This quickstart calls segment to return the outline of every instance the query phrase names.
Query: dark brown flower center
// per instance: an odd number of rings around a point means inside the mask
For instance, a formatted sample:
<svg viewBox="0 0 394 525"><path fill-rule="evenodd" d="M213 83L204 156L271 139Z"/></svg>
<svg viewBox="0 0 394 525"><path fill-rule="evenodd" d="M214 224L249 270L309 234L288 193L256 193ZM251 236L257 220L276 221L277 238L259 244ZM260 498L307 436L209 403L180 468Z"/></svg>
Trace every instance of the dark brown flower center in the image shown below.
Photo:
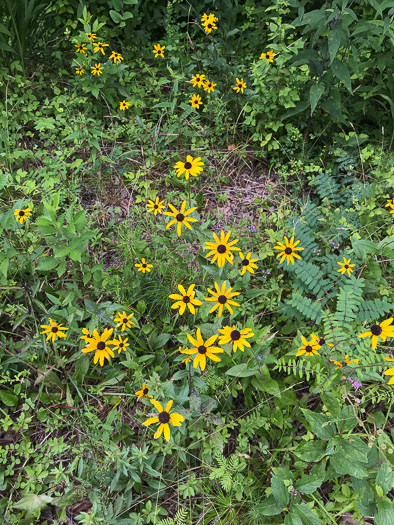
<svg viewBox="0 0 394 525"><path fill-rule="evenodd" d="M51 330L54 334L55 333L58 331L58 327L54 326L54 328L53 326Z"/></svg>
<svg viewBox="0 0 394 525"><path fill-rule="evenodd" d="M224 295L220 295L218 298L218 302L221 304L225 304L227 301L227 297Z"/></svg>
<svg viewBox="0 0 394 525"><path fill-rule="evenodd" d="M347 269L349 268L349 265L344 265L344 268Z"/></svg>
<svg viewBox="0 0 394 525"><path fill-rule="evenodd" d="M242 260L242 265L244 266L248 266L249 264L249 260L245 258L245 259Z"/></svg>
<svg viewBox="0 0 394 525"><path fill-rule="evenodd" d="M25 215L25 212L22 210L19 211L19 216L21 217Z"/></svg>
<svg viewBox="0 0 394 525"><path fill-rule="evenodd" d="M383 331L381 327L378 325L372 325L370 329L370 330L374 336L379 336L382 332Z"/></svg>
<svg viewBox="0 0 394 525"><path fill-rule="evenodd" d="M188 296L184 296L183 298L183 302L185 303L189 303L190 302L190 298Z"/></svg>
<svg viewBox="0 0 394 525"><path fill-rule="evenodd" d="M181 213L179 213L178 215L177 213L176 219L178 222L182 222L184 220L185 216Z"/></svg>
<svg viewBox="0 0 394 525"><path fill-rule="evenodd" d="M212 24L208 24L207 28L208 26L208 28L212 28Z"/></svg>
<svg viewBox="0 0 394 525"><path fill-rule="evenodd" d="M192 168L192 164L190 162L186 162L184 165L184 166L186 170L190 170ZM195 100L196 102L197 100L197 96Z"/></svg>
<svg viewBox="0 0 394 525"><path fill-rule="evenodd" d="M198 352L201 354L206 354L207 350L207 348L203 345L202 345L198 347Z"/></svg>
<svg viewBox="0 0 394 525"><path fill-rule="evenodd" d="M148 266L145 264L146 263L142 264L142 268L146 268Z"/></svg>
<svg viewBox="0 0 394 525"><path fill-rule="evenodd" d="M238 86L238 87L240 90L243 86L243 84L239 83Z"/></svg>
<svg viewBox="0 0 394 525"><path fill-rule="evenodd" d="M128 321L128 319L127 318L123 318L122 321L123 323L127 323Z"/></svg>
<svg viewBox="0 0 394 525"><path fill-rule="evenodd" d="M226 251L226 246L222 244L221 244L217 246L217 252L221 254L225 253Z"/></svg>
<svg viewBox="0 0 394 525"><path fill-rule="evenodd" d="M308 352L312 352L313 349L312 346L308 345L306 346L305 347L305 351Z"/></svg>
<svg viewBox="0 0 394 525"><path fill-rule="evenodd" d="M286 253L284 254L290 255L292 253L292 249L290 247L286 247L288 248L285 248L284 252Z"/></svg>
<svg viewBox="0 0 394 525"><path fill-rule="evenodd" d="M241 335L239 331L237 330L233 330L230 335L232 340L235 341L239 340L241 337Z"/></svg>
<svg viewBox="0 0 394 525"><path fill-rule="evenodd" d="M104 350L106 346L105 342L100 341L97 345L97 349L100 350Z"/></svg>
<svg viewBox="0 0 394 525"><path fill-rule="evenodd" d="M145 387L143 390L143 393L144 395L148 394L149 390L149 388Z"/></svg>
<svg viewBox="0 0 394 525"><path fill-rule="evenodd" d="M124 345L124 343L120 343L119 346L121 349Z"/></svg>
<svg viewBox="0 0 394 525"><path fill-rule="evenodd" d="M159 208L158 207L158 205L156 204L152 207L155 209Z"/></svg>
<svg viewBox="0 0 394 525"><path fill-rule="evenodd" d="M167 424L170 420L170 416L168 412L164 411L160 413L158 417L159 418L159 422L163 424Z"/></svg>
<svg viewBox="0 0 394 525"><path fill-rule="evenodd" d="M322 338L318 340L318 344L321 346L325 344L325 342L326 342L324 338Z"/></svg>

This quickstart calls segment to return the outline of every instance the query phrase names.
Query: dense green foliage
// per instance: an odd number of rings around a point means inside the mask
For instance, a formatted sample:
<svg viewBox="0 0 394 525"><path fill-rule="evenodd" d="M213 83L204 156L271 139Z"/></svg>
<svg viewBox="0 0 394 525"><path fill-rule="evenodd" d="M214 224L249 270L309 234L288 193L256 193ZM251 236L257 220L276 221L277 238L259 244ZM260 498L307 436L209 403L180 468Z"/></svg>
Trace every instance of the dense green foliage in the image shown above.
<svg viewBox="0 0 394 525"><path fill-rule="evenodd" d="M304 525L365 523L394 524L394 393L391 381L392 338L357 337L393 316L394 212L394 166L392 151L394 132L394 2L373 0L320 2L305 0L243 1L83 0L5 0L0 7L0 522L8 525L64 523L123 525L265 524ZM204 342L228 325L254 333L243 351L215 341L224 351L203 370L181 353L200 328ZM222 267L210 262L205 244L222 231L229 232L244 256L257 258L255 273L241 272L239 251ZM113 337L128 338L128 347L100 365L86 349L81 330L102 332L113 328ZM135 394L145 387L162 406L173 399L172 412L185 418L180 426L170 426L171 438L153 438L157 427L143 424L156 414L148 396ZM147 212L147 201L158 199L179 209L184 201L197 221L179 235L167 216ZM236 292L234 312L210 313L209 290L225 282ZM195 283L196 313L179 314L169 296ZM204 170L195 177L177 177L174 165L189 156L202 158ZM277 247L285 236L299 241L301 260L279 262ZM64 337L51 339L41 332L50 319L68 329ZM201 73L216 85L212 92L191 85L191 77ZM314 355L298 353L314 334L324 341ZM215 13L218 28L206 34L201 22L204 13ZM134 324L121 332L114 320L124 312ZM102 54L86 34L92 32L107 46ZM197 110L188 102L193 94L200 94L204 104ZM150 272L136 271L142 259L153 266ZM165 46L163 58L151 52L156 43ZM19 210L32 209L26 220L17 221ZM118 64L109 58L114 50L124 58ZM246 82L246 89L236 93L237 78ZM97 62L103 67L102 75L91 74ZM350 259L352 272L337 270ZM86 53L76 53L77 44L85 44ZM275 58L259 58L272 49Z"/></svg>

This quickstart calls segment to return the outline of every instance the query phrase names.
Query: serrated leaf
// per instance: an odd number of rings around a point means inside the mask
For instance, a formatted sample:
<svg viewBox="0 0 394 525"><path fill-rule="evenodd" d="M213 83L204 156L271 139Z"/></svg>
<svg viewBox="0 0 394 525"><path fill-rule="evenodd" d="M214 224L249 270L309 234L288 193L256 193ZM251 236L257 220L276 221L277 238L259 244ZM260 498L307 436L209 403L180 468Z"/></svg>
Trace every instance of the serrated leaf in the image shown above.
<svg viewBox="0 0 394 525"><path fill-rule="evenodd" d="M311 87L310 91L310 95L311 115L312 115L319 101L325 90L325 88L324 84L313 84Z"/></svg>
<svg viewBox="0 0 394 525"><path fill-rule="evenodd" d="M306 494L310 494L316 491L322 484L324 480L324 477L320 477L315 474L311 475L305 475L297 481L295 485L298 490L302 493Z"/></svg>
<svg viewBox="0 0 394 525"><path fill-rule="evenodd" d="M377 507L378 511L375 515L374 520L375 525L393 525L394 521L394 511L393 502L386 497L385 497L380 501L378 502Z"/></svg>
<svg viewBox="0 0 394 525"><path fill-rule="evenodd" d="M301 409L304 415L309 423L311 427L311 431L315 434L321 439L325 440L329 440L334 435L335 431L335 426L331 419L324 415L325 414L317 413L307 409Z"/></svg>
<svg viewBox="0 0 394 525"><path fill-rule="evenodd" d="M47 256L48 257L43 257L38 260L38 264L36 268L37 270L41 270L48 271L53 269L58 265L58 261L53 257Z"/></svg>
<svg viewBox="0 0 394 525"><path fill-rule="evenodd" d="M45 508L48 504L52 502L53 498L49 496L42 495L38 495L29 493L24 496L23 498L13 505L13 507L18 509L25 510L30 514L35 511L41 509Z"/></svg>
<svg viewBox="0 0 394 525"><path fill-rule="evenodd" d="M272 493L278 505L284 507L288 505L290 499L290 495L283 481L276 475L272 475L271 482Z"/></svg>
<svg viewBox="0 0 394 525"><path fill-rule="evenodd" d="M376 479L376 484L382 488L384 494L391 490L394 484L394 474L391 468L387 462L384 462L380 467L377 474Z"/></svg>
<svg viewBox="0 0 394 525"><path fill-rule="evenodd" d="M280 514L284 509L284 507L277 504L275 499L273 495L271 495L261 503L254 506L254 511L258 514L265 516L272 516Z"/></svg>
<svg viewBox="0 0 394 525"><path fill-rule="evenodd" d="M293 453L302 460L306 462L318 462L324 457L326 448L325 443L319 440L314 441L309 441L304 444Z"/></svg>

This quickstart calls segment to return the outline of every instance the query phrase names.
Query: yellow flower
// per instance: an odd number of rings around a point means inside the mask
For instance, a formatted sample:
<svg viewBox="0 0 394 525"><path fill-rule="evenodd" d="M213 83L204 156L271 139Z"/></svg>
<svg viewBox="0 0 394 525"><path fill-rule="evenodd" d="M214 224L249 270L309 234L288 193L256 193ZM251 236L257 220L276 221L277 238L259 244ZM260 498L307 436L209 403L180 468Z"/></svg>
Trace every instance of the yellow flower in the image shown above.
<svg viewBox="0 0 394 525"><path fill-rule="evenodd" d="M212 91L214 91L214 87L218 84L215 84L207 79L206 79L203 84L204 90L208 91L208 93Z"/></svg>
<svg viewBox="0 0 394 525"><path fill-rule="evenodd" d="M207 357L213 361L220 362L220 358L214 354L219 353L223 353L223 349L216 347L212 346L218 337L218 334L211 336L205 343L202 337L200 328L198 328L196 333L197 337L195 340L189 333L187 336L192 345L196 347L192 349L185 349L182 353L190 355L196 354L193 361L193 367L196 368L200 365L201 371L204 371L206 366L206 359Z"/></svg>
<svg viewBox="0 0 394 525"><path fill-rule="evenodd" d="M82 67L76 67L76 74L82 75L85 71Z"/></svg>
<svg viewBox="0 0 394 525"><path fill-rule="evenodd" d="M241 275L244 275L247 269L250 273L254 274L254 269L259 267L254 263L259 260L257 259L251 259L251 252L250 252L244 257L243 253L241 252L239 253L241 260L240 262L242 266L241 273Z"/></svg>
<svg viewBox="0 0 394 525"><path fill-rule="evenodd" d="M182 363L187 364L192 360L192 357L189 355L187 355L185 359L182 360ZM187 348L184 350L182 350L182 347L179 347L179 351L181 354L185 354L187 350L190 350Z"/></svg>
<svg viewBox="0 0 394 525"><path fill-rule="evenodd" d="M210 15L206 20L202 22L202 24L206 33L209 34L211 33L213 29L217 29L216 23L217 19L216 17Z"/></svg>
<svg viewBox="0 0 394 525"><path fill-rule="evenodd" d="M334 345L326 341L327 340L323 337L320 338L320 337L314 334L311 334L310 338L311 337L314 343L314 346L318 349L319 349L325 344L326 344L331 347L335 346Z"/></svg>
<svg viewBox="0 0 394 525"><path fill-rule="evenodd" d="M248 347L252 346L250 344L246 339L254 336L255 335L250 328L246 328L242 330L237 330L235 325L231 328L230 326L226 326L223 328L218 330L222 335L219 340L219 344L223 345L231 342L233 351L236 352L238 348L243 352L244 350L244 346Z"/></svg>
<svg viewBox="0 0 394 525"><path fill-rule="evenodd" d="M218 21L218 19L215 15L211 13L208 15L205 14L207 13L204 13L201 20L202 22L206 22L208 20L212 20L214 22Z"/></svg>
<svg viewBox="0 0 394 525"><path fill-rule="evenodd" d="M264 58L269 60L269 62L273 63L274 61L275 54L272 49L271 51L270 51L266 53L262 53L260 57L260 59L262 59Z"/></svg>
<svg viewBox="0 0 394 525"><path fill-rule="evenodd" d="M190 175L196 177L199 173L203 171L202 165L203 167L204 163L202 162L200 156L194 159L189 154L186 159L186 162L178 161L174 167L177 171L177 175L178 179L184 172L185 174L185 179L188 180Z"/></svg>
<svg viewBox="0 0 394 525"><path fill-rule="evenodd" d="M129 329L131 326L136 324L130 320L134 315L134 313L131 313L128 317L124 311L121 315L118 311L118 317L114 319L114 322L119 323L115 326L118 327L122 326L121 330L123 332L127 326Z"/></svg>
<svg viewBox="0 0 394 525"><path fill-rule="evenodd" d="M192 94L192 96L190 100L189 101L192 107L196 107L198 110L200 105L203 105L202 99L201 99L200 95Z"/></svg>
<svg viewBox="0 0 394 525"><path fill-rule="evenodd" d="M167 224L166 229L167 229L173 224L177 223L177 233L179 237L181 234L181 227L183 223L189 230L193 230L189 223L190 222L198 222L198 219L191 218L186 216L188 215L197 209L197 207L193 207L186 211L186 199L182 204L179 212L173 205L169 203L169 207L171 208L172 212L165 212L163 214L174 218Z"/></svg>
<svg viewBox="0 0 394 525"><path fill-rule="evenodd" d="M86 54L86 44L84 43L77 43L79 44L75 44L76 50L77 53Z"/></svg>
<svg viewBox="0 0 394 525"><path fill-rule="evenodd" d="M94 41L97 37L95 33L85 33L90 41L94 42Z"/></svg>
<svg viewBox="0 0 394 525"><path fill-rule="evenodd" d="M384 372L384 375L392 376L388 383L389 384L394 384L394 368L390 368ZM394 360L393 358L384 357L384 359L388 361L393 362Z"/></svg>
<svg viewBox="0 0 394 525"><path fill-rule="evenodd" d="M158 213L162 214L164 212L162 211L165 207L162 203L165 201L159 201L159 200L158 196L154 202L150 200L149 200L147 205L148 209L147 211L150 212L154 212L155 217L157 214Z"/></svg>
<svg viewBox="0 0 394 525"><path fill-rule="evenodd" d="M105 52L104 47L108 47L110 45L99 42L98 42L93 44L95 46L93 51L96 53L97 52L101 51L104 56L105 54Z"/></svg>
<svg viewBox="0 0 394 525"><path fill-rule="evenodd" d="M379 324L381 325L375 324L371 325L370 330L357 336L361 338L372 336L372 348L375 350L378 342L378 336L385 342L387 337L394 337L394 325L390 326L394 318L390 318Z"/></svg>
<svg viewBox="0 0 394 525"><path fill-rule="evenodd" d="M203 305L201 301L195 298L195 293L194 288L195 284L190 285L186 293L185 288L181 284L178 284L178 289L181 295L173 294L169 295L169 298L177 301L170 307L173 309L179 308L179 313L181 316L185 312L186 306L194 316L195 313L195 307L193 306L198 306Z"/></svg>
<svg viewBox="0 0 394 525"><path fill-rule="evenodd" d="M155 439L159 438L164 430L164 436L167 442L169 441L170 437L170 431L169 422L174 426L180 426L184 420L183 416L175 413L171 414L169 412L171 409L173 402L172 400L167 403L165 411L162 406L157 400L151 399L150 402L154 405L158 412L159 412L157 416L149 418L148 420L143 423L146 426L159 422L160 424L154 436Z"/></svg>
<svg viewBox="0 0 394 525"><path fill-rule="evenodd" d="M113 59L114 63L116 64L117 62L121 63L120 62L125 59L121 56L121 54L114 51L113 51L109 58L109 59Z"/></svg>
<svg viewBox="0 0 394 525"><path fill-rule="evenodd" d="M142 258L141 261L142 264L135 264L135 268L136 266L138 269L138 271L142 271L143 273L148 272L150 272L152 267L154 266L150 264L146 264L146 262L144 258Z"/></svg>
<svg viewBox="0 0 394 525"><path fill-rule="evenodd" d="M89 330L85 329L87 328L82 328L83 336L80 336L80 340L81 339L85 340L85 343L88 344L89 340L93 337L90 334Z"/></svg>
<svg viewBox="0 0 394 525"><path fill-rule="evenodd" d="M295 356L299 356L303 355L307 356L320 355L317 351L317 347L314 341L315 340L312 340L308 342L305 337L301 335L301 339L303 343L303 346L301 346Z"/></svg>
<svg viewBox="0 0 394 525"><path fill-rule="evenodd" d="M332 360L331 359L329 360L338 366L334 369L337 370L338 368L342 368L345 364L356 364L360 361L357 359L350 360L348 355L346 355L344 361L340 361ZM331 346L333 346L332 344Z"/></svg>
<svg viewBox="0 0 394 525"><path fill-rule="evenodd" d="M344 262L342 263L340 262L336 263L343 267L339 270L337 272L342 274L348 273L348 276L350 276L353 271L352 268L356 265L354 264L349 264L351 260L349 257L348 261L344 256Z"/></svg>
<svg viewBox="0 0 394 525"><path fill-rule="evenodd" d="M16 219L16 221L20 223L21 224L23 224L23 222L28 220L28 218L32 215L31 213L32 209L30 208L23 209L25 210L17 209L15 210L14 215Z"/></svg>
<svg viewBox="0 0 394 525"><path fill-rule="evenodd" d="M139 401L141 397L145 396L146 397L152 399L153 399L153 396L149 394L148 393L150 389L143 383L142 388L142 389L136 392L135 393L136 396L138 396L137 401Z"/></svg>
<svg viewBox="0 0 394 525"><path fill-rule="evenodd" d="M290 261L294 266L294 258L302 259L298 254L294 253L297 250L305 250L301 247L296 247L300 241L296 241L294 244L294 236L291 237L290 242L286 236L284 236L285 241L286 245L282 243L278 242L278 245L273 248L281 251L277 257L277 258L282 257L280 264L286 259L288 265Z"/></svg>
<svg viewBox="0 0 394 525"><path fill-rule="evenodd" d="M94 76L95 75L100 76L101 73L102 75L102 72L104 68L105 67L101 66L101 63L99 63L92 66L91 65L91 70Z"/></svg>
<svg viewBox="0 0 394 525"><path fill-rule="evenodd" d="M111 348L109 348L108 344L113 344L113 342L108 340L113 331L112 327L111 329L105 329L101 337L96 329L94 330L91 339L89 339L87 346L81 351L84 353L95 351L94 362L95 365L98 361L102 367L104 363L104 359L110 360L108 356L114 357L114 354Z"/></svg>
<svg viewBox="0 0 394 525"><path fill-rule="evenodd" d="M208 288L208 292L212 294L213 297L203 299L206 301L215 301L216 303L211 309L208 313L211 313L217 309L215 308L219 308L218 313L218 317L221 317L224 308L225 306L232 316L233 311L230 305L239 306L241 305L230 298L241 294L239 292L235 292L231 293L232 288L230 286L226 291L226 285L227 281L224 281L220 289L216 282L214 283L217 293Z"/></svg>
<svg viewBox="0 0 394 525"><path fill-rule="evenodd" d="M120 110L123 110L128 109L129 105L130 107L130 102L128 102L124 100L120 102Z"/></svg>
<svg viewBox="0 0 394 525"><path fill-rule="evenodd" d="M388 199L386 204L385 207L389 207L391 208L390 213L393 214L394 214L394 198L390 199Z"/></svg>
<svg viewBox="0 0 394 525"><path fill-rule="evenodd" d="M196 74L196 75L192 77L191 82L194 88L195 87L201 88L201 87L205 80L205 75L203 74Z"/></svg>
<svg viewBox="0 0 394 525"><path fill-rule="evenodd" d="M126 348L131 345L128 344L128 338L122 339L120 335L118 337L118 341L117 339L112 340L112 343L114 346L113 350L118 350L119 355L120 354L122 350L126 351Z"/></svg>
<svg viewBox="0 0 394 525"><path fill-rule="evenodd" d="M154 46L153 53L155 53L155 59L157 56L161 56L163 59L164 57L164 52L165 46L160 46L160 44L155 44Z"/></svg>
<svg viewBox="0 0 394 525"><path fill-rule="evenodd" d="M220 241L217 235L214 232L213 235L215 242L206 242L206 246L202 249L207 249L211 251L204 257L208 259L211 255L215 255L214 256L211 261L211 265L217 260L219 267L223 267L226 260L232 264L233 264L231 251L235 250L240 252L240 248L233 246L240 240L238 239L228 242L231 234L231 230L225 235L223 230L220 235Z"/></svg>
<svg viewBox="0 0 394 525"><path fill-rule="evenodd" d="M47 330L42 331L41 334L48 334L46 338L47 341L51 339L52 339L52 342L55 342L56 337L62 338L67 336L68 335L62 332L69 330L67 329L69 328L63 327L55 322L50 318L49 317L49 321L50 325L41 325L41 328L45 328Z"/></svg>
<svg viewBox="0 0 394 525"><path fill-rule="evenodd" d="M232 88L238 93L241 91L242 94L245 87L246 89L246 84L243 80L243 78L241 79L236 78L236 86Z"/></svg>

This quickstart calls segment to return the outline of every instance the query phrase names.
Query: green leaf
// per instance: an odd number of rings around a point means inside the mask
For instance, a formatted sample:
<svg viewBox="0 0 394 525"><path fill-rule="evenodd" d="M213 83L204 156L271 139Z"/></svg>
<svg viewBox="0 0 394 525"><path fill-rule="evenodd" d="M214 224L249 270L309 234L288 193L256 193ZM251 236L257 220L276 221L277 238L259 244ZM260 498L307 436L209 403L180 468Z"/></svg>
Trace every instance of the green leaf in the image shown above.
<svg viewBox="0 0 394 525"><path fill-rule="evenodd" d="M328 46L330 57L330 64L332 63L336 56L339 48L341 44L341 37L343 32L342 31L338 25L334 29L329 31L327 39L328 39Z"/></svg>
<svg viewBox="0 0 394 525"><path fill-rule="evenodd" d="M377 507L378 511L375 515L374 520L375 525L393 525L394 521L394 513L393 502L386 497L385 497L380 501L378 502Z"/></svg>
<svg viewBox="0 0 394 525"><path fill-rule="evenodd" d="M4 187L5 187L8 181L9 176L8 172L7 174L0 171L0 190Z"/></svg>
<svg viewBox="0 0 394 525"><path fill-rule="evenodd" d="M9 260L10 259L6 258L2 260L0 264L0 269L1 273L5 276L7 276L7 274L9 266Z"/></svg>
<svg viewBox="0 0 394 525"><path fill-rule="evenodd" d="M334 436L335 430L335 426L333 422L326 416L320 413L316 413L312 411L305 409L301 409L304 415L310 424L312 432L320 438L324 440L328 440Z"/></svg>
<svg viewBox="0 0 394 525"><path fill-rule="evenodd" d="M75 369L73 377L74 381L78 384L81 384L88 371L90 364L90 358L88 354L82 354L75 362Z"/></svg>
<svg viewBox="0 0 394 525"><path fill-rule="evenodd" d="M53 498L49 496L32 494L33 493L28 493L23 498L13 505L13 507L18 509L25 510L30 514L37 510L45 508L47 505L53 501Z"/></svg>
<svg viewBox="0 0 394 525"><path fill-rule="evenodd" d="M333 73L339 80L344 82L345 86L352 95L352 91L350 73L348 67L342 62L336 59L335 59L331 65L331 69Z"/></svg>
<svg viewBox="0 0 394 525"><path fill-rule="evenodd" d="M303 525L321 525L321 521L320 520L312 511L308 505L304 503L299 503L301 504L295 504L292 508L299 516L301 518Z"/></svg>
<svg viewBox="0 0 394 525"><path fill-rule="evenodd" d="M312 115L320 99L324 92L325 88L326 87L322 84L313 84L311 87L310 91L310 95L311 115Z"/></svg>
<svg viewBox="0 0 394 525"><path fill-rule="evenodd" d="M290 496L288 491L283 481L276 475L272 475L271 482L272 493L278 505L283 506L287 506L290 500Z"/></svg>
<svg viewBox="0 0 394 525"><path fill-rule="evenodd" d="M354 454L351 446L347 443L342 440L336 447L335 451L330 460L330 465L335 469L336 473L340 475L347 474L359 479L364 478L368 476L368 472L365 467L367 462L360 462L357 458L356 454Z"/></svg>
<svg viewBox="0 0 394 525"><path fill-rule="evenodd" d="M312 475L305 475L297 481L295 485L297 489L301 492L305 494L310 494L316 491L322 484L325 478L314 474Z"/></svg>
<svg viewBox="0 0 394 525"><path fill-rule="evenodd" d="M18 402L18 397L12 393L8 391L4 390L0 390L0 401L9 407L16 406Z"/></svg>
<svg viewBox="0 0 394 525"><path fill-rule="evenodd" d="M324 404L327 408L331 415L335 418L339 417L341 408L340 409L340 404L337 398L332 392L327 391L325 392L321 392L321 398Z"/></svg>
<svg viewBox="0 0 394 525"><path fill-rule="evenodd" d="M264 516L272 516L280 514L284 509L284 507L278 506L275 499L273 495L270 495L268 498L261 503L254 506L254 510L257 511L255 512Z"/></svg>
<svg viewBox="0 0 394 525"><path fill-rule="evenodd" d="M329 98L329 99L322 102L321 106L323 110L327 112L335 119L345 124L347 123L346 119L344 117L340 108L333 100L334 99Z"/></svg>
<svg viewBox="0 0 394 525"><path fill-rule="evenodd" d="M168 341L171 337L171 335L169 334L161 334L157 336L153 333L152 336L150 340L150 344L153 350L155 350L164 346Z"/></svg>
<svg viewBox="0 0 394 525"><path fill-rule="evenodd" d="M58 261L53 257L47 256L48 257L44 257L40 258L38 264L36 268L37 270L41 270L48 271L53 269L58 265Z"/></svg>
<svg viewBox="0 0 394 525"><path fill-rule="evenodd" d="M234 366L225 372L226 375L237 377L247 377L255 375L258 373L258 369L247 369L248 364L240 364Z"/></svg>
<svg viewBox="0 0 394 525"><path fill-rule="evenodd" d="M394 484L394 474L391 468L387 462L384 462L380 467L377 474L376 479L376 484L382 488L384 494L391 490Z"/></svg>
<svg viewBox="0 0 394 525"><path fill-rule="evenodd" d="M377 252L377 247L374 242L370 241L366 239L357 239L354 237L351 238L352 246L353 250L357 256L360 258L363 263L367 261L368 257L368 254L373 254Z"/></svg>
<svg viewBox="0 0 394 525"><path fill-rule="evenodd" d="M314 441L309 441L304 444L293 453L302 460L306 462L318 462L324 457L326 449L326 444L319 440Z"/></svg>
<svg viewBox="0 0 394 525"><path fill-rule="evenodd" d="M55 257L63 257L69 254L71 250L72 249L68 246L64 246L62 247L54 247L54 253Z"/></svg>
<svg viewBox="0 0 394 525"><path fill-rule="evenodd" d="M117 24L122 20L122 16L116 11L112 10L110 10L109 13L113 21Z"/></svg>

